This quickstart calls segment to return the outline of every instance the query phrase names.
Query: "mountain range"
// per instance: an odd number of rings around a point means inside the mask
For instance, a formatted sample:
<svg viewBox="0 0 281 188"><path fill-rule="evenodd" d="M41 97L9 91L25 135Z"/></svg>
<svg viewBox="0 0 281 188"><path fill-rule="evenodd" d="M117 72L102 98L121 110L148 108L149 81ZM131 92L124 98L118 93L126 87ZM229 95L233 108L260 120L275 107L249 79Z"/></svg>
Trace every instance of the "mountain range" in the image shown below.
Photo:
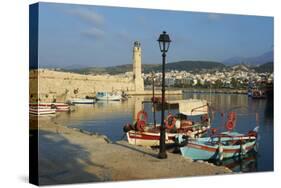
<svg viewBox="0 0 281 188"><path fill-rule="evenodd" d="M269 62L273 62L273 50L271 50L269 51L264 53L258 56L252 57L234 57L224 60L223 63L227 65L241 64L241 63L252 66L256 66Z"/></svg>
<svg viewBox="0 0 281 188"><path fill-rule="evenodd" d="M273 62L269 62L262 64L258 66L251 66L244 64L226 65L218 62L202 61L178 61L180 62L167 63L166 66L166 71L176 70L181 71L188 71L199 72L203 70L220 70L225 69L227 70L232 69L244 71L248 71L249 69L253 69L257 72L273 72ZM66 72L73 72L83 74L121 74L127 72L131 72L133 68L133 64L125 64L127 65L122 65L106 67L93 67L73 69L59 69ZM156 72L161 72L162 70L162 65L160 64L143 64L142 67L142 72L144 73L148 73L153 71Z"/></svg>
<svg viewBox="0 0 281 188"><path fill-rule="evenodd" d="M198 72L204 70L220 70L224 68L229 69L244 70L253 69L258 72L273 72L273 51L271 50L259 56L253 57L233 57L226 60L222 62L206 61L193 61L187 60L175 62L171 62L166 64L166 71L176 70L183 71L191 71ZM130 64L126 64L122 65L113 66L105 67L80 67L77 65L64 68L59 70L69 72L73 72L83 74L120 74L132 71L134 65ZM142 64L142 72L147 73L154 71L154 72L158 72L162 71L162 64Z"/></svg>

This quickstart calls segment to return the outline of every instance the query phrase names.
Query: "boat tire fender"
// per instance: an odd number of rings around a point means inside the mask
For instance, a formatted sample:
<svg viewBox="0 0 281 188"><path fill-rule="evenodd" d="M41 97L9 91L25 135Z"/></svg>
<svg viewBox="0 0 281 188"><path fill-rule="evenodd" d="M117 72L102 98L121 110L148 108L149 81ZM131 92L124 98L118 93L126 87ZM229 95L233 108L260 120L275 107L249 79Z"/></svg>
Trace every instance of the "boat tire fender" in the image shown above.
<svg viewBox="0 0 281 188"><path fill-rule="evenodd" d="M166 121L165 120L165 125L167 129L173 129L174 128L176 123L176 119L173 115L169 114Z"/></svg>
<svg viewBox="0 0 281 188"><path fill-rule="evenodd" d="M137 121L139 121L139 120L147 122L147 113L146 112L142 110L143 111L139 111L137 115Z"/></svg>

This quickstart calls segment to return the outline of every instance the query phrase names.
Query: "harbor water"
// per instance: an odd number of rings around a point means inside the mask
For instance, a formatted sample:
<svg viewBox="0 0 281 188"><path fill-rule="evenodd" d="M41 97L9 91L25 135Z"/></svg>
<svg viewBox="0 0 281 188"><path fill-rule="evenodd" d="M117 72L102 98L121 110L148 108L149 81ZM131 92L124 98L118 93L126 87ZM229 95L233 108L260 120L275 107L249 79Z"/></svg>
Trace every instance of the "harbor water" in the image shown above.
<svg viewBox="0 0 281 188"><path fill-rule="evenodd" d="M225 131L225 124L227 112L234 111L237 113L237 121L235 131L242 133L246 133L259 125L258 142L258 153L251 153L243 159L232 159L224 160L221 162L212 162L217 165L223 165L235 172L248 172L271 171L273 170L273 135L274 130L273 125L273 101L270 99L250 99L247 95L239 94L210 94L186 93L181 96L168 96L168 100L177 99L187 99L191 98L206 99L211 106L213 114L212 127L216 128L220 131ZM143 101L149 101L151 97L145 96L136 96L124 101L108 101L98 102L92 105L75 105L75 111L70 113L59 113L56 117L52 118L52 121L62 121L65 126L74 128L78 128L86 131L99 133L107 136L112 142L122 139L126 139L123 130L124 124L133 122L138 112L143 109L148 113L148 121L153 122L153 110L151 103L143 103ZM177 109L174 109L167 107L165 113L171 112L173 114L177 114ZM156 111L156 119L157 123L160 123L160 111Z"/></svg>

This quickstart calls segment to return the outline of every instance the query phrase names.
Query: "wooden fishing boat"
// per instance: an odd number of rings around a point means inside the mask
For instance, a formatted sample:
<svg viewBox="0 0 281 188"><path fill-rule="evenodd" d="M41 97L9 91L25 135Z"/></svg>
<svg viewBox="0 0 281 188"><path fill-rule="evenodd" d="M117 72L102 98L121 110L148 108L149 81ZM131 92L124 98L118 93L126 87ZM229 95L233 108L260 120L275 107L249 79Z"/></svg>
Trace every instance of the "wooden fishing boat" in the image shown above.
<svg viewBox="0 0 281 188"><path fill-rule="evenodd" d="M43 109L44 108L48 109L49 108L56 109L56 112L66 112L70 111L70 105L63 103L30 103L29 107L30 106L32 108L39 108Z"/></svg>
<svg viewBox="0 0 281 188"><path fill-rule="evenodd" d="M249 133L245 134L241 134L237 132L224 132L220 134L209 137L204 138L200 138L192 140L188 140L186 145L184 147L180 147L181 154L185 157L190 158L194 160L208 160L212 159L217 160L221 160L225 158L230 158L240 156L244 156L255 147L257 138L257 127L253 131L249 131ZM181 136L177 136L177 142L182 144L183 140Z"/></svg>
<svg viewBox="0 0 281 188"><path fill-rule="evenodd" d="M179 104L179 109L180 115L176 116L169 114L165 121L166 140L165 143L168 144L174 144L176 135L179 135L191 137L191 138L200 137L210 128L210 119L208 115L208 106L207 101L203 100L195 100L190 100L170 101L166 103L173 104ZM136 121L133 125L129 124L126 124L123 129L127 136L128 143L135 145L148 146L159 146L160 134L160 125L158 124L156 125L147 123L147 113L143 111L140 111L137 116L138 116ZM195 116L199 116L201 117L199 121L193 121L187 117Z"/></svg>
<svg viewBox="0 0 281 188"><path fill-rule="evenodd" d="M48 108L41 107L37 108L33 107L30 107L29 110L29 114L34 115L45 115L54 114L56 113L56 109Z"/></svg>
<svg viewBox="0 0 281 188"><path fill-rule="evenodd" d="M123 97L122 98L122 94L115 93L103 92L97 92L96 97L97 100L108 101L121 101Z"/></svg>

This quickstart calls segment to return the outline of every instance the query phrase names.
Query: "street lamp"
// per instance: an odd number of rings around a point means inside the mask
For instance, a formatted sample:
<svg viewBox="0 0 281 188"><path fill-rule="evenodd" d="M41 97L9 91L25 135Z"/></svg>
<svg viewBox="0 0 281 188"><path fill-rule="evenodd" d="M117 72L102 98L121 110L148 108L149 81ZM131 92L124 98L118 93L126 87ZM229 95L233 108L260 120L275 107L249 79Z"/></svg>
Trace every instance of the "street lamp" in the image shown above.
<svg viewBox="0 0 281 188"><path fill-rule="evenodd" d="M167 155L165 145L165 130L164 117L165 99L165 66L166 56L166 52L168 52L169 46L171 41L168 34L167 35L165 31L163 31L162 35L161 33L158 40L159 44L160 50L162 53L162 105L161 118L160 137L160 146L159 151L158 158L162 159L167 158Z"/></svg>
<svg viewBox="0 0 281 188"><path fill-rule="evenodd" d="M154 72L152 72L152 92L153 98L152 96L153 109L153 113L154 127L156 127L156 120L155 107L156 109L155 105L156 101L155 94L155 79L156 77Z"/></svg>

